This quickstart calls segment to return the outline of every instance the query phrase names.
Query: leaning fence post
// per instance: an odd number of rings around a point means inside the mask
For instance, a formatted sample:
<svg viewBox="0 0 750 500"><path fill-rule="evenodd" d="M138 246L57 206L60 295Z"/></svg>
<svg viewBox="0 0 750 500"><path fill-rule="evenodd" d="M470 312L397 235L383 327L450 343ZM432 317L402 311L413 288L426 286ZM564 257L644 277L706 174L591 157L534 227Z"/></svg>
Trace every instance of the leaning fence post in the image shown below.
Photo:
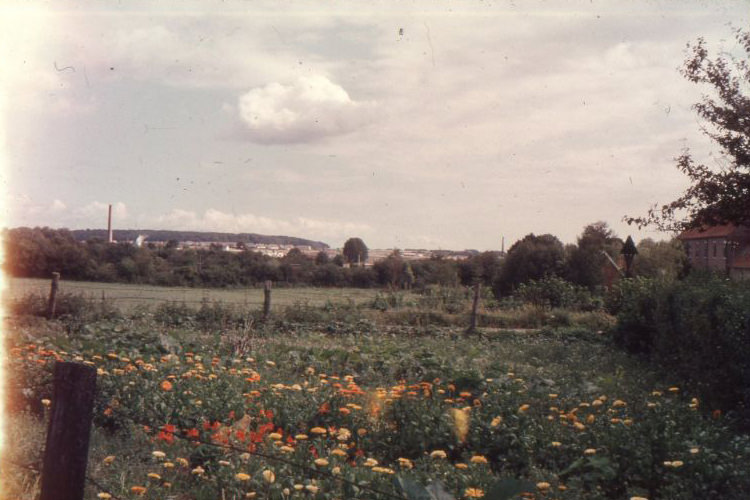
<svg viewBox="0 0 750 500"><path fill-rule="evenodd" d="M474 294L473 298L472 309L470 319L470 325L466 333L473 333L476 329L477 317L477 313L478 305L480 297L481 283L476 283L474 287Z"/></svg>
<svg viewBox="0 0 750 500"><path fill-rule="evenodd" d="M272 283L270 280L266 280L264 286L264 294L263 317L263 321L267 320L270 314L271 302L271 291Z"/></svg>
<svg viewBox="0 0 750 500"><path fill-rule="evenodd" d="M56 308L56 299L57 293L59 286L60 272L52 272L52 278L48 302L47 317L51 320L54 316Z"/></svg>
<svg viewBox="0 0 750 500"><path fill-rule="evenodd" d="M96 382L96 369L83 364L68 362L57 362L54 368L54 383L51 412L44 454L41 484L41 493L40 500L83 500L85 478Z"/></svg>

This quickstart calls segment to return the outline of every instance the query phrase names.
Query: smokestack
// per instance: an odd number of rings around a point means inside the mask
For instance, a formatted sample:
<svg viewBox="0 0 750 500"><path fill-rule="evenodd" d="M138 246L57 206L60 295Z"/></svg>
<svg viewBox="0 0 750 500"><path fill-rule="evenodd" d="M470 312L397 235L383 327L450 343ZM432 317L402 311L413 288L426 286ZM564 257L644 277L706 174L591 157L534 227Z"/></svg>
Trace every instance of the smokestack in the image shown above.
<svg viewBox="0 0 750 500"><path fill-rule="evenodd" d="M112 219L112 206L113 205L109 204L108 209L108 243L113 243Z"/></svg>
<svg viewBox="0 0 750 500"><path fill-rule="evenodd" d="M505 255L505 239L503 235L502 238L501 254Z"/></svg>

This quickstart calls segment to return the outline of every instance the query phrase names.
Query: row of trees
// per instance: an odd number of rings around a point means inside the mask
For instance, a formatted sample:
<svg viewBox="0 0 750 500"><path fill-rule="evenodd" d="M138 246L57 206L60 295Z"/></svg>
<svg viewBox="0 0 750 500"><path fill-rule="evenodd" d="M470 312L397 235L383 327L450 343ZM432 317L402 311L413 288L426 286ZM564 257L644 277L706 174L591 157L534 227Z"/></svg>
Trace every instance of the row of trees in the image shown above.
<svg viewBox="0 0 750 500"><path fill-rule="evenodd" d="M79 243L66 229L34 228L18 228L5 231L6 270L11 276L45 278L58 271L65 279L148 284L167 286L200 286L219 287L256 286L268 280L283 284L334 287L386 287L394 289L420 289L430 285L466 286L479 282L492 287L499 296L507 295L522 283L548 276L558 277L594 290L605 284L608 263L603 251L616 258L623 244L603 222L587 225L576 243L565 246L553 235L528 235L514 244L505 258L498 252L483 252L463 261L435 258L407 262L397 249L392 254L368 267L361 266L367 259L367 248L360 238L350 238L341 255L331 259L323 251L312 259L295 248L282 258L272 258L247 249L240 252L227 252L218 246L206 249L178 249L176 244L138 248L127 243L109 244L98 238ZM640 254L636 262L636 274L678 276L685 268L684 252L678 244L643 240L638 247Z"/></svg>

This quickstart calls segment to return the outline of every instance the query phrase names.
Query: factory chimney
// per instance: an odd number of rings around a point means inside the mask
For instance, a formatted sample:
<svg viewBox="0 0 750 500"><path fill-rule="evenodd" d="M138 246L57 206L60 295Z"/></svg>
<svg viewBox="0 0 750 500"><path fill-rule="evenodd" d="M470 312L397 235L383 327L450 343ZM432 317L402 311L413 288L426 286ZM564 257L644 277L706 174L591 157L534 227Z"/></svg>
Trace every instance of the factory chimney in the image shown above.
<svg viewBox="0 0 750 500"><path fill-rule="evenodd" d="M108 243L113 243L113 239L112 220L112 206L113 205L109 204L108 209Z"/></svg>

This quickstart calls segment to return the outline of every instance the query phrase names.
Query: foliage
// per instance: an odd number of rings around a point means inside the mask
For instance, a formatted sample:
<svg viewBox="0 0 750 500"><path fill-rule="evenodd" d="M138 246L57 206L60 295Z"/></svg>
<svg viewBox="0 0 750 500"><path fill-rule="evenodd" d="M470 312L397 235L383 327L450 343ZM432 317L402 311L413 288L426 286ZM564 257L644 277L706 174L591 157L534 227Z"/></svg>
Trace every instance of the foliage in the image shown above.
<svg viewBox="0 0 750 500"><path fill-rule="evenodd" d="M633 268L635 275L669 281L684 277L687 273L689 263L682 242L676 239L654 242L650 237L640 241L637 246L638 253L634 260Z"/></svg>
<svg viewBox="0 0 750 500"><path fill-rule="evenodd" d="M736 57L726 53L711 59L705 42L701 37L690 47L691 51L683 66L682 73L690 82L711 86L712 94L706 94L694 107L698 115L706 124L701 130L719 146L719 167L713 167L700 163L696 163L690 151L686 149L677 159L677 166L690 180L691 186L675 200L660 207L654 206L645 217L625 217L626 221L640 226L653 225L662 230L677 230L729 223L741 224L750 222L750 115L750 97L746 94L750 83L750 67L747 62L750 55L750 31L736 28L735 37L739 50L745 52Z"/></svg>
<svg viewBox="0 0 750 500"><path fill-rule="evenodd" d="M561 275L563 271L564 257L564 249L562 243L555 237L549 234L539 235L529 234L511 246L504 261L503 265L493 285L493 290L498 298L511 293L520 284L533 279L537 280L549 275Z"/></svg>
<svg viewBox="0 0 750 500"><path fill-rule="evenodd" d="M580 310L592 310L597 308L595 301L587 288L573 284L561 278L553 276L546 276L539 280L533 280L520 284L514 295L526 303L545 308L566 308Z"/></svg>
<svg viewBox="0 0 750 500"><path fill-rule="evenodd" d="M16 331L10 336L8 394L13 402L11 418L29 420L28 425L16 426L10 446L15 463L25 463L39 456L41 423L49 414L51 373L55 360L75 360L96 366L99 375L89 473L99 487L120 498L190 498L195 499L286 498L517 498L520 491L564 499L625 498L740 498L750 485L744 465L750 457L750 441L701 412L703 406L638 361L611 349L604 336L581 329L551 329L539 335L506 333L465 341L451 331L413 338L372 327L365 336L353 322L348 333L331 335L304 328L291 335L276 332L240 355L218 337L184 327L153 337L156 329L147 317L142 323L122 319L91 323L86 332L63 337L29 336ZM95 499L101 490L90 485L86 497ZM12 488L33 490L32 484L13 482Z"/></svg>
<svg viewBox="0 0 750 500"><path fill-rule="evenodd" d="M348 239L343 246L342 253L347 263L351 265L364 266L364 265L368 258L368 249L362 239L357 237L353 237Z"/></svg>
<svg viewBox="0 0 750 500"><path fill-rule="evenodd" d="M586 226L577 241L577 245L572 248L566 260L566 273L568 280L578 285L584 286L593 291L605 284L603 270L605 265L608 265L606 256L602 253L607 252L613 259L617 257L622 247L622 242L613 232L605 222L599 221Z"/></svg>
<svg viewBox="0 0 750 500"><path fill-rule="evenodd" d="M746 421L750 413L750 323L750 284L742 282L733 282L710 275L695 275L684 281L668 283L645 279L625 280L616 291L617 299L612 301L618 320L615 338L619 344L631 351L648 354L654 362L669 368L687 380L716 409L737 411Z"/></svg>

